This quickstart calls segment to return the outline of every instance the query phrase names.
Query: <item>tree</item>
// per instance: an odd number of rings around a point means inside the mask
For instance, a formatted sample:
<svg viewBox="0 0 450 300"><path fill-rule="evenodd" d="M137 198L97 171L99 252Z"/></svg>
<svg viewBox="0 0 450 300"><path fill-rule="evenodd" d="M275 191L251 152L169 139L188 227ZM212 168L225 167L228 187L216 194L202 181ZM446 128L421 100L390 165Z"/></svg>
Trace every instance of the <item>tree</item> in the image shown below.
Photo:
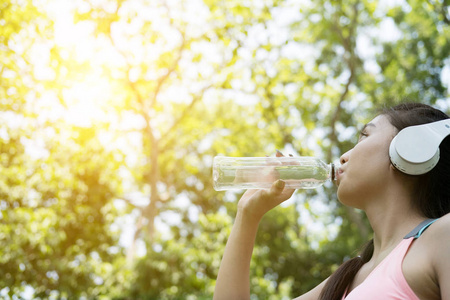
<svg viewBox="0 0 450 300"><path fill-rule="evenodd" d="M2 213L0 242L2 251L0 285L9 287L0 292L18 296L29 286L37 297L98 297L122 299L207 299L211 297L220 259L236 210L237 192L216 192L212 189L211 170L212 158L219 154L234 156L265 156L280 148L288 154L317 156L329 162L336 159L356 142L358 124L367 122L374 108L406 98L448 108L448 86L442 75L448 64L449 33L447 8L444 2L411 1L407 4L382 6L374 1L316 1L312 4L293 1L184 1L107 0L71 2L58 12L58 1L5 3L0 11L2 53L0 98L2 107L0 208ZM364 214L338 204L333 185L329 184L321 189L297 192L288 203L270 212L261 224L253 259L251 278L253 299L286 299L304 293L325 278L371 236ZM134 225L126 263L123 244L118 241L123 218L131 218ZM397 35L383 36L384 27Z"/></svg>
<svg viewBox="0 0 450 300"><path fill-rule="evenodd" d="M45 80L36 55L41 50L39 46L52 36L51 22L39 7L35 7L31 1L26 1L21 4L13 2L2 3L1 20L5 25L1 30L2 64L1 68L2 84L0 89L2 113L0 146L1 154L0 216L1 236L0 284L2 296L20 295L31 288L35 297L47 298L51 295L61 297L95 296L102 293L100 285L104 283L115 258L122 252L117 247L117 239L110 227L117 213L111 202L115 195L120 193L120 182L115 174L118 167L116 162L120 157L120 153L104 149L97 139L98 130L74 126L65 122L62 115L52 121L41 109L45 104Z"/></svg>

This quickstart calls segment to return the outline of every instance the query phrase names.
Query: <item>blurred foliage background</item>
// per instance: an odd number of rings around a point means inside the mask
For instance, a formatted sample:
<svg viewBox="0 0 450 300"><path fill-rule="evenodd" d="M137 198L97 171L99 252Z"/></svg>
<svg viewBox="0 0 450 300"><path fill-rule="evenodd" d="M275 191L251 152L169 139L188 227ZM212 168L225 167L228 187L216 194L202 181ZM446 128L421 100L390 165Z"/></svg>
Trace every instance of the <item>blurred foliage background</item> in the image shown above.
<svg viewBox="0 0 450 300"><path fill-rule="evenodd" d="M430 104L450 113L450 13L448 0L377 1L373 0L325 1L289 0L2 0L0 8L0 297L10 299L211 299L219 264L235 213L240 192L217 192L212 189L211 168L214 155L241 156L272 155L278 148L287 154L317 156L329 162L337 159L356 142L358 129L373 116L375 108L408 99ZM305 292L323 280L371 236L367 222L362 212L339 205L331 183L317 190L299 191L286 203L270 212L261 223L251 269L252 299L290 299Z"/></svg>

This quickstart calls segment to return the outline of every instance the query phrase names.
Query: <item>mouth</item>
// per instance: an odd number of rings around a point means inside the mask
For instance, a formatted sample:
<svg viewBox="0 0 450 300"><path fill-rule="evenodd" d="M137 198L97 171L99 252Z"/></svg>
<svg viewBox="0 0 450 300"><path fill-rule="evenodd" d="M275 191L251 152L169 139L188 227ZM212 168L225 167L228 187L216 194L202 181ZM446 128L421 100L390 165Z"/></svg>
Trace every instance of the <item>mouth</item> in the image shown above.
<svg viewBox="0 0 450 300"><path fill-rule="evenodd" d="M339 186L342 176L342 174L345 172L340 168L338 168L336 174L336 184Z"/></svg>

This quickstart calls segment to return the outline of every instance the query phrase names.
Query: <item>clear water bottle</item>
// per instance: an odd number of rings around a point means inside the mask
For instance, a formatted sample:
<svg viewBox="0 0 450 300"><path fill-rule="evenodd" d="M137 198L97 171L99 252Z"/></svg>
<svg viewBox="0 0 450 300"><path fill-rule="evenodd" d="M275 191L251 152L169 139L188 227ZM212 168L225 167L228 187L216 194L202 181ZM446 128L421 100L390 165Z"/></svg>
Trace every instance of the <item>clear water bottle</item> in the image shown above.
<svg viewBox="0 0 450 300"><path fill-rule="evenodd" d="M234 189L266 189L271 187L276 180L280 179L286 182L285 188L300 189L313 189L323 185L327 180L335 181L339 165L333 164L327 164L315 157L235 157L215 156L213 163L213 175L214 189L218 191Z"/></svg>

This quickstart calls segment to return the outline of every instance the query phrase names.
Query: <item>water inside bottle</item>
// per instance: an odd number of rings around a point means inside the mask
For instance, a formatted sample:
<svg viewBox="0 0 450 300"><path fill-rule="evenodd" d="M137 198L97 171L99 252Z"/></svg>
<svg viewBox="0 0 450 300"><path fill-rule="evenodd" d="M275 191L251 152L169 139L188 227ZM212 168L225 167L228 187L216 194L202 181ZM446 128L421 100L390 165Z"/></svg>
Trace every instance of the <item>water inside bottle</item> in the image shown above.
<svg viewBox="0 0 450 300"><path fill-rule="evenodd" d="M213 177L216 190L237 189L247 189L270 188L276 180L281 179L286 182L286 188L300 189L313 189L318 187L330 178L330 172L326 169L309 166L293 165L289 166L269 166L264 168L248 166L244 167L228 166L221 166L221 168L213 171Z"/></svg>

